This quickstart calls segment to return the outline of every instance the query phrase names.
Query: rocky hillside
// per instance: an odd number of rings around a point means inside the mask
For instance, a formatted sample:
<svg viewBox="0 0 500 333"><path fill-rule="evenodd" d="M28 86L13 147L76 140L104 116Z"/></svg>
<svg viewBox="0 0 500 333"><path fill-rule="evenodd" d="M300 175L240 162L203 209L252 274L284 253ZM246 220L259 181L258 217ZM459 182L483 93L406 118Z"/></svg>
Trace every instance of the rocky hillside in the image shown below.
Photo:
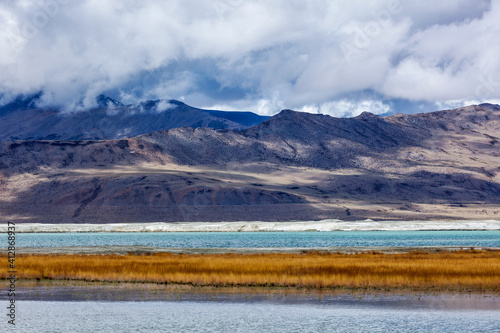
<svg viewBox="0 0 500 333"><path fill-rule="evenodd" d="M163 221L189 221L298 220L331 218L350 219L494 219L500 218L500 106L483 104L459 109L412 115L400 114L382 118L367 112L355 118L336 118L287 110L253 127L237 130L187 127L155 132L119 140L26 140L0 142L0 208L2 219L15 221L93 223Z"/></svg>
<svg viewBox="0 0 500 333"><path fill-rule="evenodd" d="M144 102L134 105L124 105L115 100L103 95L97 97L98 107L87 111L73 112L64 112L58 109L37 108L35 104L40 95L36 95L28 98L20 98L0 108L0 140L95 140L127 138L156 131L182 127L207 127L215 129L243 129L260 123L269 118L249 112L229 112L198 109L175 100L157 100Z"/></svg>

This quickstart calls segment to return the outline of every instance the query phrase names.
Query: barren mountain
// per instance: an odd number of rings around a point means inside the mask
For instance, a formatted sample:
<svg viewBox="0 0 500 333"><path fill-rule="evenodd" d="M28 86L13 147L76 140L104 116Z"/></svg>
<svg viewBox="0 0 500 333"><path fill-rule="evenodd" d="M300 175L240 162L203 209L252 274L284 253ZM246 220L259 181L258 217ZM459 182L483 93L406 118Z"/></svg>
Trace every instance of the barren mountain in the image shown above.
<svg viewBox="0 0 500 333"><path fill-rule="evenodd" d="M29 97L19 97L11 103L0 108L0 140L30 140L34 139L55 140L94 140L127 138L151 132L181 127L208 127L216 129L243 129L260 123L269 118L249 112L227 112L194 108L176 100L158 100L143 102L136 105L124 105L115 100L103 95L97 97L98 107L85 111L68 113L54 108L37 108L35 104L40 94Z"/></svg>
<svg viewBox="0 0 500 333"><path fill-rule="evenodd" d="M187 127L155 132L119 140L27 140L0 142L0 209L2 219L20 222L89 223L172 221L300 220L333 218L348 219L498 219L500 215L500 106L484 104L457 109L413 115L400 114L382 118L367 112L355 118L337 118L285 110L273 117L255 126L240 130Z"/></svg>

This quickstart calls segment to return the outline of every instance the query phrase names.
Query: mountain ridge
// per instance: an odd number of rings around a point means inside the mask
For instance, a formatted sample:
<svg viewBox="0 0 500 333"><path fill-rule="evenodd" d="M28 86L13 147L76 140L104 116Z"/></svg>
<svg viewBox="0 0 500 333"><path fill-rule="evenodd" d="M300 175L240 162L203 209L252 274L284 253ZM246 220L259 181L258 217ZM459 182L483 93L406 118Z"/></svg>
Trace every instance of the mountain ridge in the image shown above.
<svg viewBox="0 0 500 333"><path fill-rule="evenodd" d="M124 105L120 102L105 95L99 95L96 99L97 107L83 111L66 113L56 108L40 108L34 107L36 100L41 94L24 98L19 97L9 104L0 109L0 141L13 140L95 140L127 138L159 130L181 127L209 127L219 129L243 129L259 123L268 118L250 112L206 110L192 107L182 102L174 100L151 100L132 105Z"/></svg>
<svg viewBox="0 0 500 333"><path fill-rule="evenodd" d="M153 132L130 138L110 140L32 140L0 142L0 218L19 222L88 223L178 221L237 221L254 220L271 221L337 219L493 219L500 217L500 153L499 149L500 105L483 104L456 109L421 114L381 117L365 114L351 118L340 118L285 110L255 126L239 130L185 127Z"/></svg>

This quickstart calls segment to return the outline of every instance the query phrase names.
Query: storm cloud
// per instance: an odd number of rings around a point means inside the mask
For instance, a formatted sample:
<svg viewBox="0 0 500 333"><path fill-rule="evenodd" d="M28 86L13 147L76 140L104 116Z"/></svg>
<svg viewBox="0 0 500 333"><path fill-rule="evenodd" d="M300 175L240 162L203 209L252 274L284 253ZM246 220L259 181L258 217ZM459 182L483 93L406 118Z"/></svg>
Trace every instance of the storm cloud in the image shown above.
<svg viewBox="0 0 500 333"><path fill-rule="evenodd" d="M93 107L97 95L105 93L128 104L147 99L180 99L193 106L229 110L247 110L271 116L284 108L342 116L356 115L366 110L379 114L426 111L500 100L500 1L409 1L387 0L368 1L288 0L263 1L223 0L150 0L142 1L120 0L63 0L17 1L1 0L0 5L0 81L1 103L18 94L44 90L42 105L61 105L69 111Z"/></svg>

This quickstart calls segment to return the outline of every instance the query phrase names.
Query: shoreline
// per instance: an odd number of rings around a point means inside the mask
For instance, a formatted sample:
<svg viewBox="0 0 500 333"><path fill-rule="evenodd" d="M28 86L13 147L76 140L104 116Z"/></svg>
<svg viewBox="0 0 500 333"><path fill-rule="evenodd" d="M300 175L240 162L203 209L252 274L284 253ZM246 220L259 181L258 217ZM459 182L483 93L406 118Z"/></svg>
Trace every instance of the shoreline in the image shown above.
<svg viewBox="0 0 500 333"><path fill-rule="evenodd" d="M387 254L395 254L406 253L414 251L421 251L431 253L449 252L473 250L500 251L500 247L472 247L446 246L399 247L380 246L362 247L330 247L288 248L279 247L261 248L189 248L183 247L175 248L157 247L138 245L127 245L123 246L78 246L56 247L33 247L17 248L15 253L22 254L94 254L107 254L126 255L131 254L135 255L168 253L169 254L261 254L269 253L300 254L320 252L325 253L359 254L359 253L376 252ZM8 250L1 248L0 253L6 254Z"/></svg>
<svg viewBox="0 0 500 333"><path fill-rule="evenodd" d="M328 219L329 220L313 221L269 222L255 221L221 222L170 222L136 223L88 224L69 224L25 223L15 223L17 233L94 233L107 232L111 233L130 232L317 232L340 231L473 231L500 230L500 220L439 220L417 221L375 221L371 220L353 221L347 221ZM7 233L7 224L0 225L0 233Z"/></svg>

